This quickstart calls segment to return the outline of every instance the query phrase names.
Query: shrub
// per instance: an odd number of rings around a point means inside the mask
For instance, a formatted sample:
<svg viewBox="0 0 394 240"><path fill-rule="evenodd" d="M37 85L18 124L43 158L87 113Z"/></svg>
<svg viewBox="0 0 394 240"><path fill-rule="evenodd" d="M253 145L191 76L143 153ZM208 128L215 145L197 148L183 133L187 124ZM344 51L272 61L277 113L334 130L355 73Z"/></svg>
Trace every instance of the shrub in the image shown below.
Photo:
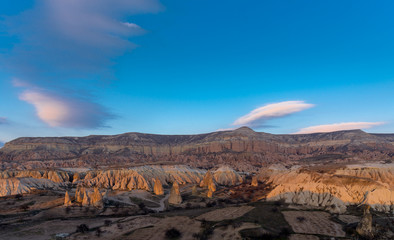
<svg viewBox="0 0 394 240"><path fill-rule="evenodd" d="M76 231L77 232L79 232L83 234L89 231L89 227L85 224L80 224L82 225L78 225Z"/></svg>
<svg viewBox="0 0 394 240"><path fill-rule="evenodd" d="M165 237L168 239L176 239L180 238L181 234L176 228L172 228L168 230L167 230L165 234Z"/></svg>
<svg viewBox="0 0 394 240"><path fill-rule="evenodd" d="M112 222L111 220L105 220L104 223L105 226L110 226Z"/></svg>
<svg viewBox="0 0 394 240"><path fill-rule="evenodd" d="M306 220L305 217L300 216L296 218L298 222L304 222Z"/></svg>

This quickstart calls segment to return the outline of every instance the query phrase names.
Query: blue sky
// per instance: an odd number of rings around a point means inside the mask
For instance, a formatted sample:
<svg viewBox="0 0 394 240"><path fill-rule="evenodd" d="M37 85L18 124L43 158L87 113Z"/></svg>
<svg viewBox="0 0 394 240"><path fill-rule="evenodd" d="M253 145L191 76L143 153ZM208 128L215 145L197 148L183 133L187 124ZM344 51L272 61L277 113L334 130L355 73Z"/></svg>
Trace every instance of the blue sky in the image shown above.
<svg viewBox="0 0 394 240"><path fill-rule="evenodd" d="M0 141L7 141L20 136L58 136L69 135L114 134L132 131L167 134L192 134L248 126L258 131L274 133L302 133L361 128L369 132L394 132L394 68L394 21L392 1L293 1L221 1L91 0L21 0L17 3L6 1L0 2Z"/></svg>

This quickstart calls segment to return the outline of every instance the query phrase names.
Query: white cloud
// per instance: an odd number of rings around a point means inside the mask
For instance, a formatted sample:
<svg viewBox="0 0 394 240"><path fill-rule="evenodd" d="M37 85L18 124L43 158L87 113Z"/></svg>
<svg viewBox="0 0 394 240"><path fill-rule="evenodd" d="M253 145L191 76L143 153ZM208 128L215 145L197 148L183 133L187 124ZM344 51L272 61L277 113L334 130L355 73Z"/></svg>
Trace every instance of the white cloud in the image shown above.
<svg viewBox="0 0 394 240"><path fill-rule="evenodd" d="M298 112L308 109L314 106L313 104L306 103L303 101L286 101L282 102L276 103L266 105L258 108L252 111L246 115L239 118L232 125L241 126L239 125L254 126L260 126L264 121L269 119L282 117Z"/></svg>
<svg viewBox="0 0 394 240"><path fill-rule="evenodd" d="M232 131L236 129L237 128L220 128L222 129L218 129L214 132L228 131Z"/></svg>
<svg viewBox="0 0 394 240"><path fill-rule="evenodd" d="M49 93L36 90L26 90L20 95L20 99L29 103L35 107L37 115L42 121L52 127L61 127L84 128L95 128L103 126L103 122L113 117L105 111L100 105L79 99L69 99L51 94Z"/></svg>
<svg viewBox="0 0 394 240"><path fill-rule="evenodd" d="M344 130L363 129L368 129L377 126L385 124L385 122L348 122L344 123L336 123L332 124L322 125L313 126L301 129L297 132L294 134L306 134L310 133L327 132L331 132Z"/></svg>

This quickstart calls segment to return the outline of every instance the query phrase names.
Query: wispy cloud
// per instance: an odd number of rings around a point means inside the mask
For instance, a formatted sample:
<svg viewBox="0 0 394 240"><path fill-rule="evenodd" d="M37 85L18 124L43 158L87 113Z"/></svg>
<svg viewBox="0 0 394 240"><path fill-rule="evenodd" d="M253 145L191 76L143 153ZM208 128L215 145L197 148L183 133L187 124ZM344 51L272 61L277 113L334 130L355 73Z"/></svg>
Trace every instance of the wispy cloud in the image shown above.
<svg viewBox="0 0 394 240"><path fill-rule="evenodd" d="M385 122L348 122L344 123L338 123L323 125L312 126L300 129L299 131L294 134L305 134L312 133L327 132L331 132L344 130L363 129L367 129L385 124Z"/></svg>
<svg viewBox="0 0 394 240"><path fill-rule="evenodd" d="M310 104L303 101L286 101L282 102L269 104L255 109L246 115L239 118L231 125L239 126L243 126L258 127L263 126L265 121L270 119L283 117L288 115L308 109L314 106L313 104Z"/></svg>
<svg viewBox="0 0 394 240"><path fill-rule="evenodd" d="M29 103L35 107L37 115L40 119L52 127L88 128L92 128L103 127L105 121L113 117L112 115L108 114L106 110L101 106L97 104L79 99L69 99L51 94L46 92L42 92L35 90L26 90L20 95L20 99Z"/></svg>
<svg viewBox="0 0 394 240"><path fill-rule="evenodd" d="M5 117L0 117L0 124L8 124L9 123L7 118Z"/></svg>
<svg viewBox="0 0 394 240"><path fill-rule="evenodd" d="M18 80L14 80L14 85L33 89L37 87L51 92L51 99L66 92L70 92L68 102L83 102L83 106L90 103L96 110L98 106L93 100L87 99L86 95L91 95L92 89L100 85L99 82L107 82L114 79L111 68L117 57L133 49L137 46L131 42L131 38L146 32L143 28L130 20L130 16L136 14L155 13L161 10L163 6L156 0L36 0L33 8L23 12L18 15L5 17L1 23L0 28L5 30L9 36L18 39L12 49L8 52L0 55L0 64L8 70ZM43 104L37 104L36 98L31 99L32 95L24 93L25 98L37 108ZM48 121L53 125L54 121ZM78 114L83 114L83 110ZM86 125L83 121L81 125Z"/></svg>

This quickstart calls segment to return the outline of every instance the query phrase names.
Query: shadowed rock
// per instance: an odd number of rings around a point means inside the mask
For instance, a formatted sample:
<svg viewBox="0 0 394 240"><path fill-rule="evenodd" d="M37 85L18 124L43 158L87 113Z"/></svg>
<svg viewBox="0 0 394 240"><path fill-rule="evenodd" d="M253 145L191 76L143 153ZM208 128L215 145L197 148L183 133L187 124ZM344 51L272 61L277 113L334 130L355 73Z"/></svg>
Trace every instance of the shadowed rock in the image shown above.
<svg viewBox="0 0 394 240"><path fill-rule="evenodd" d="M172 204L176 205L181 203L182 202L182 198L180 192L178 183L175 181L171 189L170 194L168 201L171 205Z"/></svg>
<svg viewBox="0 0 394 240"><path fill-rule="evenodd" d="M197 185L193 185L192 190L192 194L193 196L197 196L198 194Z"/></svg>
<svg viewBox="0 0 394 240"><path fill-rule="evenodd" d="M370 207L371 206L367 205L365 207L363 216L361 220L358 224L356 230L358 234L364 237L368 238L372 238L373 236L372 216L372 215L370 212Z"/></svg>

